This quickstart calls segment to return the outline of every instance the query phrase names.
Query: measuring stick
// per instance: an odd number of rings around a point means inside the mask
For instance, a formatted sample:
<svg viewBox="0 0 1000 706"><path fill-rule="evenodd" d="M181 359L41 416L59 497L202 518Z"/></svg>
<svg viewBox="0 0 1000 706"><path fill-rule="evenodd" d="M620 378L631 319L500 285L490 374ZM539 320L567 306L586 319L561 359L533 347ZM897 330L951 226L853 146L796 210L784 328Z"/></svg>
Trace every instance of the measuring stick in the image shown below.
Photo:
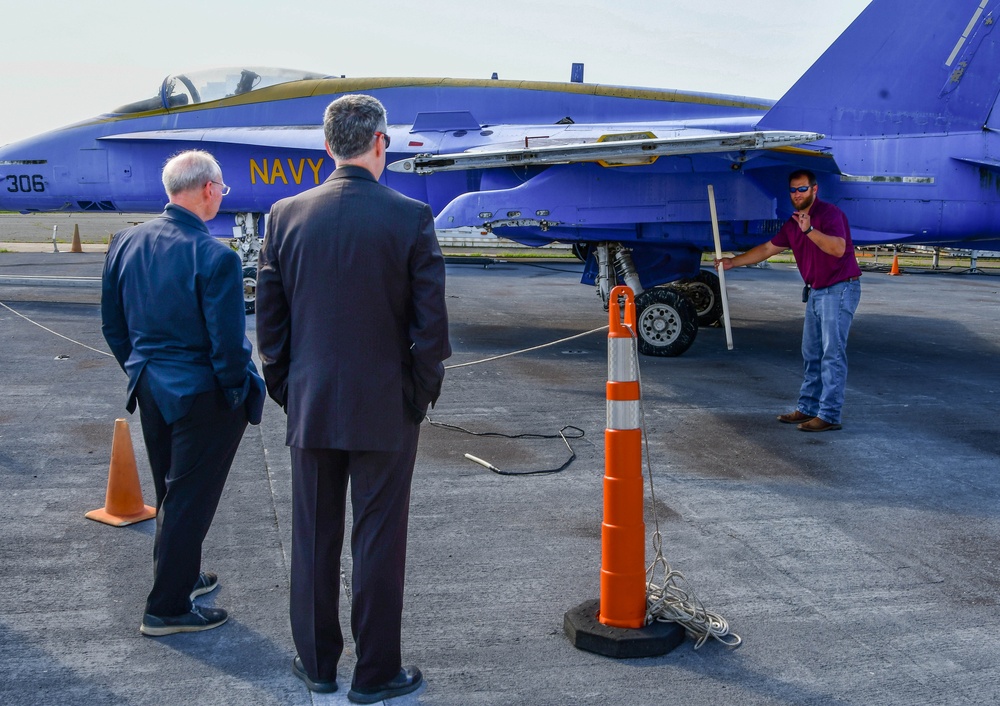
<svg viewBox="0 0 1000 706"><path fill-rule="evenodd" d="M723 307L723 316L728 350L734 349L725 276L725 269L720 261L717 271L720 282L720 290ZM722 256L720 233L713 185L708 184L708 193L715 247L716 259L721 260Z"/></svg>

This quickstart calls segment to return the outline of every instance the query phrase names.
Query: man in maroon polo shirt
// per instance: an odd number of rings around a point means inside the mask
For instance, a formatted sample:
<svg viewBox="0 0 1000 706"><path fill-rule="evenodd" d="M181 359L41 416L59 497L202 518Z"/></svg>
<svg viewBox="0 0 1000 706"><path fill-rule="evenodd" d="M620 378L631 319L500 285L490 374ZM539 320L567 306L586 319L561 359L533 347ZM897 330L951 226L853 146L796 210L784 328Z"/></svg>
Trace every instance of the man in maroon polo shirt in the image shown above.
<svg viewBox="0 0 1000 706"><path fill-rule="evenodd" d="M807 303L803 330L802 351L804 363L804 377L795 411L777 417L780 422L798 425L800 431L819 432L841 429L841 414L847 378L847 359L846 348L849 329L860 300L860 270L855 255L847 218L839 208L817 198L818 188L815 175L807 170L797 170L789 176L789 193L795 211L775 237L738 256L716 259L716 267L721 263L725 270L738 266L756 264L791 247L806 287L804 297Z"/></svg>

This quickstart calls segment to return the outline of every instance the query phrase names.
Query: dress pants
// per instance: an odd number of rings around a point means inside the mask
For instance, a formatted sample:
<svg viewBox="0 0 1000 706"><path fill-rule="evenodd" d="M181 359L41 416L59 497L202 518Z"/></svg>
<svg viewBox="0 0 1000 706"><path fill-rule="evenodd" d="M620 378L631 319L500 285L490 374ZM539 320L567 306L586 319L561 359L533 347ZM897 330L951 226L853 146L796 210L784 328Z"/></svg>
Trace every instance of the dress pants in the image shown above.
<svg viewBox="0 0 1000 706"><path fill-rule="evenodd" d="M353 524L351 542L353 564L351 626L358 655L352 686L373 687L396 677L401 667L401 622L410 490L420 425L408 422L400 435L403 449L391 452L291 448L293 487L293 523L290 614L293 639L307 675L316 680L335 680L344 642L339 620L340 568L345 525L347 485L350 479Z"/></svg>
<svg viewBox="0 0 1000 706"><path fill-rule="evenodd" d="M202 545L213 519L231 466L247 424L244 406L230 410L221 389L197 395L188 414L171 424L165 422L142 375L136 389L143 435L155 485L157 514L154 547L154 583L146 603L146 612L159 617L181 615L191 610L190 593L200 573Z"/></svg>

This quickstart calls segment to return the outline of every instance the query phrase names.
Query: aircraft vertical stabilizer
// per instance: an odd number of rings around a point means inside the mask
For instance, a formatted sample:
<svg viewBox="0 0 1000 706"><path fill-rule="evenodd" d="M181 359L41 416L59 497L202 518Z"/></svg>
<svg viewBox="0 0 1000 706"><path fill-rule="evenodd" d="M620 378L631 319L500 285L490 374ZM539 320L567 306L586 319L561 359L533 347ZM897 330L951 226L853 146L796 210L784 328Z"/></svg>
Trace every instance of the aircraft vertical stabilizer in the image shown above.
<svg viewBox="0 0 1000 706"><path fill-rule="evenodd" d="M1000 0L874 0L841 36L761 119L759 129L809 130L833 136L926 134L980 131L987 122L1000 87Z"/></svg>

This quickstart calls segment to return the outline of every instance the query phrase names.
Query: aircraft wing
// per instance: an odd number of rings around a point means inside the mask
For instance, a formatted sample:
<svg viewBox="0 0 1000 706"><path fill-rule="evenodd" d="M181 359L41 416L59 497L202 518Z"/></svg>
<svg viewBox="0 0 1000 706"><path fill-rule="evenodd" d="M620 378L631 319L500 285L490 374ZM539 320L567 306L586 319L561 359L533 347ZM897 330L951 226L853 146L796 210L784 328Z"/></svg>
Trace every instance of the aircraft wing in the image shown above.
<svg viewBox="0 0 1000 706"><path fill-rule="evenodd" d="M98 139L105 141L145 142L150 141L171 141L217 143L271 147L291 149L324 150L324 138L321 126L299 126L279 127L249 127L158 130L107 135Z"/></svg>
<svg viewBox="0 0 1000 706"><path fill-rule="evenodd" d="M499 150L487 149L448 154L422 154L387 165L392 172L430 174L437 172L517 166L551 165L584 162L598 162L605 166L620 166L650 163L660 156L676 156L703 153L718 153L761 150L795 146L823 139L824 135L810 132L754 131L752 132L717 133L656 138L650 133L639 133L644 136L634 140L635 133L626 136L610 135L600 138L596 141Z"/></svg>

